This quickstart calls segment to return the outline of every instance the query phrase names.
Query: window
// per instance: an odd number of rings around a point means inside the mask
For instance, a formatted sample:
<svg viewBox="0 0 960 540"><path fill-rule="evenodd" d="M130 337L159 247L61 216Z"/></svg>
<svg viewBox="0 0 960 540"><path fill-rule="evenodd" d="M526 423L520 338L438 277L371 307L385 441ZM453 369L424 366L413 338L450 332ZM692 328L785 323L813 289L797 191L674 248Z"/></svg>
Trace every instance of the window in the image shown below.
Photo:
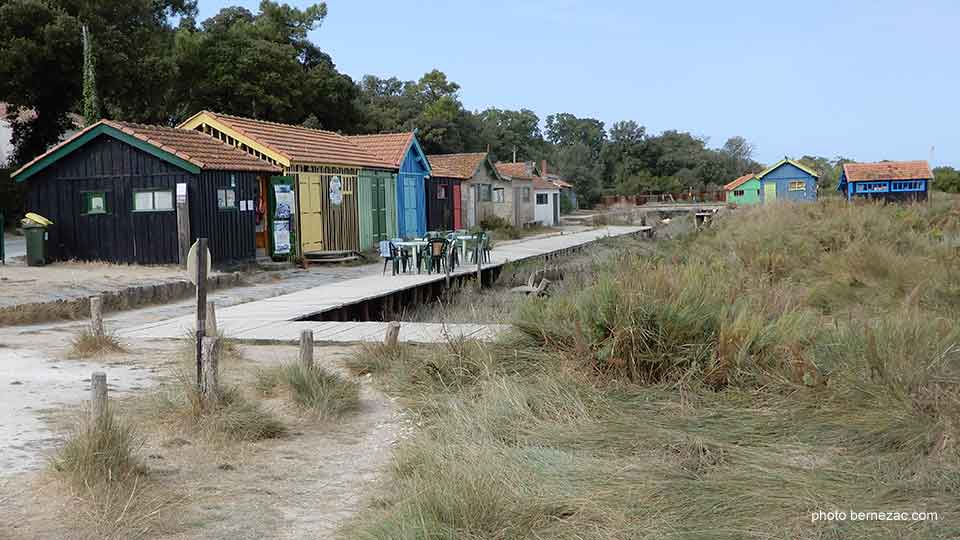
<svg viewBox="0 0 960 540"><path fill-rule="evenodd" d="M229 188L219 188L217 191L217 196L218 208L222 210L231 210L236 208L236 189L231 187Z"/></svg>
<svg viewBox="0 0 960 540"><path fill-rule="evenodd" d="M139 212L162 211L172 211L174 208L172 190L136 190L134 193L134 201L133 212Z"/></svg>
<svg viewBox="0 0 960 540"><path fill-rule="evenodd" d="M525 202L530 202L531 198L531 188L527 187L523 187L525 188L522 188L522 201Z"/></svg>
<svg viewBox="0 0 960 540"><path fill-rule="evenodd" d="M789 184L789 191L804 191L806 185L804 181L791 181Z"/></svg>
<svg viewBox="0 0 960 540"><path fill-rule="evenodd" d="M442 185L437 186L437 199L442 200L447 198L446 191L446 186Z"/></svg>
<svg viewBox="0 0 960 540"><path fill-rule="evenodd" d="M733 194L737 197L741 197L744 196L745 191L743 190L735 190Z"/></svg>
<svg viewBox="0 0 960 540"><path fill-rule="evenodd" d="M545 193L539 193L537 194L536 195L536 204L539 205L548 205L549 195Z"/></svg>
<svg viewBox="0 0 960 540"><path fill-rule="evenodd" d="M83 209L82 214L87 215L91 215L108 214L107 201L105 192L99 191L101 192L81 192L83 199Z"/></svg>
<svg viewBox="0 0 960 540"><path fill-rule="evenodd" d="M490 202L492 199L492 184L478 184L479 193L479 197L482 202Z"/></svg>
<svg viewBox="0 0 960 540"><path fill-rule="evenodd" d="M493 196L494 202L499 203L505 203L505 188L494 188L493 191Z"/></svg>

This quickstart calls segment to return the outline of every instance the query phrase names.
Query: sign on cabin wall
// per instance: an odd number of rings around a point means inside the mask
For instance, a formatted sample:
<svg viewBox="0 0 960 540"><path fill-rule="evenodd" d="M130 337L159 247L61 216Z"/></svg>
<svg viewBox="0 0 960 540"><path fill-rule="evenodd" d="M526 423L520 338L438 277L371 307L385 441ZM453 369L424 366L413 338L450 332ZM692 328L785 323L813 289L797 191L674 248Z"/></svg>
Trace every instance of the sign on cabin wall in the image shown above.
<svg viewBox="0 0 960 540"><path fill-rule="evenodd" d="M286 220L291 218L294 206L294 194L290 185L274 184L275 192L276 207L275 218L278 219Z"/></svg>
<svg viewBox="0 0 960 540"><path fill-rule="evenodd" d="M338 175L330 178L329 189L330 203L337 206L342 204L343 197L342 186L342 182Z"/></svg>

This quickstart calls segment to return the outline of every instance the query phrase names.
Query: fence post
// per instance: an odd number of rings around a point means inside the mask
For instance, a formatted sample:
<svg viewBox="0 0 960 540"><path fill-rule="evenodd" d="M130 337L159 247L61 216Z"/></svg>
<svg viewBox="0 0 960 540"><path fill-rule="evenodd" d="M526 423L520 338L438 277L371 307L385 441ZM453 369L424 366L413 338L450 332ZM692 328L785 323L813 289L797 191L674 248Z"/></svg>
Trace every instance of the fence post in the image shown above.
<svg viewBox="0 0 960 540"><path fill-rule="evenodd" d="M475 251L475 259L477 263L477 284L478 290L482 289L482 261L483 251L481 245L481 243L485 237L480 237L480 234L478 232L478 237L476 242Z"/></svg>
<svg viewBox="0 0 960 540"><path fill-rule="evenodd" d="M206 328L207 278L207 263L206 259L207 251L207 238L198 238L197 243L197 259L196 294L197 305L196 312L197 317L195 330L196 352L196 370L198 387L202 387L201 376L202 378L202 365L203 355L202 346Z"/></svg>
<svg viewBox="0 0 960 540"><path fill-rule="evenodd" d="M206 305L206 311L205 334L207 336L218 337L218 326L215 310L215 301L208 301Z"/></svg>
<svg viewBox="0 0 960 540"><path fill-rule="evenodd" d="M395 321L391 321L387 326L384 343L388 347L393 347L397 346L399 334L401 326L399 322Z"/></svg>
<svg viewBox="0 0 960 540"><path fill-rule="evenodd" d="M91 376L91 417L90 419L94 426L98 425L107 413L108 402L107 401L107 389L106 374L103 372L93 372Z"/></svg>
<svg viewBox="0 0 960 540"><path fill-rule="evenodd" d="M305 368L311 368L313 364L314 338L312 330L303 330L300 337L299 360L301 365Z"/></svg>
<svg viewBox="0 0 960 540"><path fill-rule="evenodd" d="M102 298L99 296L93 296L89 298L90 306L90 314L91 318L90 323L90 330L92 335L96 337L102 337L105 333L103 324L102 307Z"/></svg>
<svg viewBox="0 0 960 540"><path fill-rule="evenodd" d="M201 349L202 359L202 375L200 384L201 402L205 408L209 407L215 403L219 396L218 373L218 361L216 353L217 337L203 337Z"/></svg>

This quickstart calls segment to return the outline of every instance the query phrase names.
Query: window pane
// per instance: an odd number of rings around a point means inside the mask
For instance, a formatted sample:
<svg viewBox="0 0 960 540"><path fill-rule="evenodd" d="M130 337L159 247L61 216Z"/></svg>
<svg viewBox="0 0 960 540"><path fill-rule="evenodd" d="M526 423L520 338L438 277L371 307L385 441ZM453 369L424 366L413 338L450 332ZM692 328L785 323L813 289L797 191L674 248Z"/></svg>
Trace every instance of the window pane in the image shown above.
<svg viewBox="0 0 960 540"><path fill-rule="evenodd" d="M87 213L105 213L106 210L105 197L104 193L90 193L88 196L88 202Z"/></svg>
<svg viewBox="0 0 960 540"><path fill-rule="evenodd" d="M154 207L158 210L173 210L173 196L172 191L158 191L154 193Z"/></svg>
<svg viewBox="0 0 960 540"><path fill-rule="evenodd" d="M494 198L495 202L500 203L506 202L505 201L505 192L504 188L498 188L494 190Z"/></svg>
<svg viewBox="0 0 960 540"><path fill-rule="evenodd" d="M218 208L222 208L226 206L226 195L225 190L222 189L218 189L217 192Z"/></svg>
<svg viewBox="0 0 960 540"><path fill-rule="evenodd" d="M134 197L134 210L153 210L153 192L145 191L135 192Z"/></svg>
<svg viewBox="0 0 960 540"><path fill-rule="evenodd" d="M234 208L236 205L236 195L234 189L226 189L226 208Z"/></svg>

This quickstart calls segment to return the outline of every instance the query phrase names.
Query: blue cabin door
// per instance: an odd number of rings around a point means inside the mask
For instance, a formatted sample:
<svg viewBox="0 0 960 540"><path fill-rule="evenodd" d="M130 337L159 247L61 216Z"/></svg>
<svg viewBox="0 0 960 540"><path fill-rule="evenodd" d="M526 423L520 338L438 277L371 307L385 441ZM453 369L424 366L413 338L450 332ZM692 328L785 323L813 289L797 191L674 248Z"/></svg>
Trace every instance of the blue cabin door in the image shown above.
<svg viewBox="0 0 960 540"><path fill-rule="evenodd" d="M413 237L418 236L418 214L419 212L418 181L422 181L422 176L415 174L400 173L400 180L402 216L400 235L404 237Z"/></svg>

